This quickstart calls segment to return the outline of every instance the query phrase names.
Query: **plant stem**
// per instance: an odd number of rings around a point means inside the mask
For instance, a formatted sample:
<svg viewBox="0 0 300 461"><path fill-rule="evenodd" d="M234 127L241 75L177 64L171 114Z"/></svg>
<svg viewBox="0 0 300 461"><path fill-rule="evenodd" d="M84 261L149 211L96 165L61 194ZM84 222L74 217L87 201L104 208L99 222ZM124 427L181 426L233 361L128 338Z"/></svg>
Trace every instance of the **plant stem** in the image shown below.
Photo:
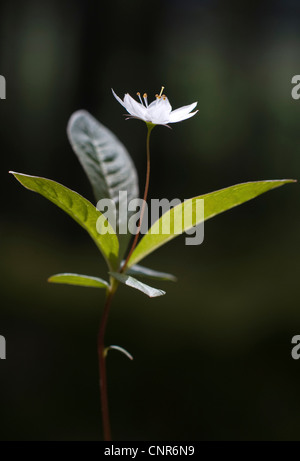
<svg viewBox="0 0 300 461"><path fill-rule="evenodd" d="M100 391L101 405L104 439L106 441L111 441L111 435L109 413L107 391L106 361L106 353L104 343L105 333L112 299L114 295L116 289L112 285L108 290L103 313L100 325L98 336L98 353L99 361L100 383Z"/></svg>
<svg viewBox="0 0 300 461"><path fill-rule="evenodd" d="M142 223L145 210L146 203L148 194L150 175L150 136L151 132L155 125L149 124L147 124L147 129L148 129L146 142L147 156L147 165L146 178L144 194L143 198L143 202L136 235L135 236L132 245L125 261L125 262L120 270L121 273L125 271L126 268L130 258L137 244L139 236L140 236Z"/></svg>
<svg viewBox="0 0 300 461"><path fill-rule="evenodd" d="M112 441L111 434L108 403L107 388L106 361L106 351L104 343L106 328L112 300L118 285L115 279L111 279L111 284L109 289L108 289L98 335L98 352L99 362L100 384L100 391L101 405L104 439L106 441ZM137 232L130 250L124 264L120 270L122 273L126 268L129 260L136 246L141 230L142 222L145 210L146 202L149 188L150 170L150 135L154 125L150 123L146 125L148 130L146 142L147 152L147 167L145 187L143 201Z"/></svg>

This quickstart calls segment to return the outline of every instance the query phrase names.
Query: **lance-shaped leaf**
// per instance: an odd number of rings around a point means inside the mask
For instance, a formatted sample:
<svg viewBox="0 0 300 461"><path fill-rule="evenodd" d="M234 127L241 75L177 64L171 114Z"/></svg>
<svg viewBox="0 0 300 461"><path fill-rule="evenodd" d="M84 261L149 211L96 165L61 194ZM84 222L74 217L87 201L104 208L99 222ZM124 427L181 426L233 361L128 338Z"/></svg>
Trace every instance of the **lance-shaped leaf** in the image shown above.
<svg viewBox="0 0 300 461"><path fill-rule="evenodd" d="M120 272L110 272L110 275L120 282L128 286L136 289L142 292L148 296L152 298L152 297L156 297L164 295L166 292L162 290L151 287L128 275L119 273Z"/></svg>
<svg viewBox="0 0 300 461"><path fill-rule="evenodd" d="M99 122L90 114L87 111L81 110L76 112L72 115L68 124L67 132L71 145L90 181L97 201L103 198L110 198L117 204L120 190L127 191L128 196L128 200L138 197L138 179L135 167L125 147L111 131Z"/></svg>
<svg viewBox="0 0 300 461"><path fill-rule="evenodd" d="M104 288L108 288L109 284L103 279L97 277L78 274L72 273L62 273L56 274L48 278L48 282L52 283L72 285L87 287Z"/></svg>
<svg viewBox="0 0 300 461"><path fill-rule="evenodd" d="M173 282L177 281L177 279L174 275L167 273L158 271L139 265L135 265L125 271L127 275L139 276L144 278L148 278L156 280L167 281L173 281ZM122 265L124 262L123 260Z"/></svg>
<svg viewBox="0 0 300 461"><path fill-rule="evenodd" d="M138 186L138 178L136 170L131 158L124 146L112 132L98 121L90 114L87 111L81 110L74 113L70 119L67 130L68 136L73 149L79 160L92 186L97 203L101 199L111 199L115 204L120 226L127 226L127 213L119 213L119 190L127 193L128 201L138 197L139 193ZM130 235L123 234L118 237L122 243L122 253L126 248Z"/></svg>
<svg viewBox="0 0 300 461"><path fill-rule="evenodd" d="M155 250L177 236L202 222L215 216L254 198L265 192L291 182L296 182L293 180L270 180L266 181L249 182L236 185L207 194L192 198L180 204L163 214L161 218L157 220L140 241L129 260L128 267L133 266ZM196 213L198 199L204 199L204 216ZM169 227L170 231L167 233L161 230ZM184 222L189 223L183 226L183 206L184 208Z"/></svg>
<svg viewBox="0 0 300 461"><path fill-rule="evenodd" d="M100 212L87 200L77 193L54 181L44 178L26 175L21 173L11 172L22 185L28 189L40 194L52 202L68 214L81 226L86 230L94 241L106 260L110 269L116 269L118 265L118 259L119 243L116 234L108 222Z"/></svg>

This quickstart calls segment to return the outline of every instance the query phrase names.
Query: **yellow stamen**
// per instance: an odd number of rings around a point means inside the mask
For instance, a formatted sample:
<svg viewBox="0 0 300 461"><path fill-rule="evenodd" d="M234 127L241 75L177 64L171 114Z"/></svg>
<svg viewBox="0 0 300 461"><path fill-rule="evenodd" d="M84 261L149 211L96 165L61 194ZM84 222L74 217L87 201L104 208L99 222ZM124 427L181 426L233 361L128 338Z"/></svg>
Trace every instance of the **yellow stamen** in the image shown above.
<svg viewBox="0 0 300 461"><path fill-rule="evenodd" d="M162 85L161 90L159 96L160 98L162 95L163 91L165 87L163 86Z"/></svg>
<svg viewBox="0 0 300 461"><path fill-rule="evenodd" d="M144 102L146 107L148 107L148 104L147 93L144 93L143 96Z"/></svg>
<svg viewBox="0 0 300 461"><path fill-rule="evenodd" d="M137 92L137 95L139 99L141 104L143 104L141 97L140 92Z"/></svg>

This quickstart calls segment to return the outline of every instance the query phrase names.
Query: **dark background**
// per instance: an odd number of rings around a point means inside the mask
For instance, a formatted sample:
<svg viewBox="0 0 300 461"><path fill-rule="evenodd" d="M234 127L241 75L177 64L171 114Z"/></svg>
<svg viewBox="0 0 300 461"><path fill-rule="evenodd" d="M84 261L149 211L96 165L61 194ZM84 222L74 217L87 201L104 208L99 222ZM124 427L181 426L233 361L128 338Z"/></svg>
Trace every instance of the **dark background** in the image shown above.
<svg viewBox="0 0 300 461"><path fill-rule="evenodd" d="M7 359L0 361L0 440L100 440L102 436L98 383L96 338L104 297L102 290L47 285L46 278L53 273L68 271L105 276L105 265L92 241L72 220L45 199L24 189L7 172L11 170L49 177L93 199L90 186L69 145L65 130L71 112L84 107L115 132L131 153L143 185L145 172L145 125L138 121L124 121L123 111L111 95L111 86L120 95L146 91L152 97L163 84L174 108L197 101L199 113L190 120L173 125L173 131L158 126L152 134L152 169L150 196L183 199L248 180L298 178L300 169L300 102L291 99L291 76L300 73L300 4L294 0L268 1L110 1L26 1L22 2L2 1L0 9L0 72L7 80L7 100L0 100L1 174L1 270L0 333L7 338ZM155 283L168 292L163 298L149 299L139 292L121 287L113 304L106 343L122 345L136 357L133 363L117 352L111 352L108 359L109 391L113 435L116 440L300 440L300 363L291 359L291 337L300 333L299 278L299 186L287 185L207 222L203 246L185 246L181 236L145 260L148 266L178 275L177 284Z"/></svg>

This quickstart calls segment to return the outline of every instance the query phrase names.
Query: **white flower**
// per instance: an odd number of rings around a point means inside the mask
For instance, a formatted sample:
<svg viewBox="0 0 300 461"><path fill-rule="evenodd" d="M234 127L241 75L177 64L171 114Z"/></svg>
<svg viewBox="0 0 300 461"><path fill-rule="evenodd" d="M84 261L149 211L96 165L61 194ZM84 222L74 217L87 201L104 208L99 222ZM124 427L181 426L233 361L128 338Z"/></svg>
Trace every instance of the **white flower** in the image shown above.
<svg viewBox="0 0 300 461"><path fill-rule="evenodd" d="M148 105L147 94L143 94L144 104L143 102L140 93L137 93L140 101L139 103L127 93L124 97L124 101L112 90L114 96L121 105L127 110L130 115L128 118L136 118L155 125L166 125L170 123L176 123L194 116L199 111L190 112L197 106L197 102L177 109L172 111L172 108L167 97L162 92L164 88L163 86L160 95L156 95L156 99Z"/></svg>

